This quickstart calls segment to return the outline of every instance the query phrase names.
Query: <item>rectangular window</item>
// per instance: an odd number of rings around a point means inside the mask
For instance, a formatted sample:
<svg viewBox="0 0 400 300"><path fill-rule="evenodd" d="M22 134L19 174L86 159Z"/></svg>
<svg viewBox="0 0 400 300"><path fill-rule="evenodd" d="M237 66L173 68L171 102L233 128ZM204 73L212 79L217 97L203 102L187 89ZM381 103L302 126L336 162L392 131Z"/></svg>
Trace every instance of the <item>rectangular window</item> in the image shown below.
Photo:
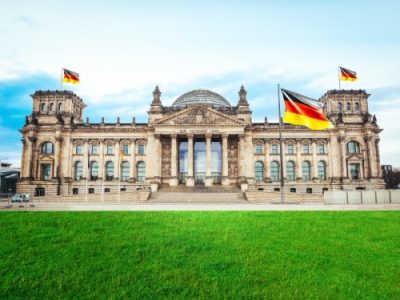
<svg viewBox="0 0 400 300"><path fill-rule="evenodd" d="M288 146L288 154L293 154L294 153L293 150L293 146L294 145L290 144Z"/></svg>
<svg viewBox="0 0 400 300"><path fill-rule="evenodd" d="M92 145L92 150L91 154L98 154L98 146L96 145Z"/></svg>
<svg viewBox="0 0 400 300"><path fill-rule="evenodd" d="M82 154L82 145L77 145L76 148L76 154Z"/></svg>
<svg viewBox="0 0 400 300"><path fill-rule="evenodd" d="M128 154L128 145L123 145L123 154Z"/></svg>
<svg viewBox="0 0 400 300"><path fill-rule="evenodd" d="M43 164L42 167L42 180L50 180L51 178L51 165L49 164Z"/></svg>
<svg viewBox="0 0 400 300"><path fill-rule="evenodd" d="M324 154L325 153L324 148L324 144L320 144L319 147L319 154Z"/></svg>
<svg viewBox="0 0 400 300"><path fill-rule="evenodd" d="M303 145L303 153L305 154L309 154L309 145Z"/></svg>
<svg viewBox="0 0 400 300"><path fill-rule="evenodd" d="M107 145L107 154L113 154L113 146L111 145Z"/></svg>
<svg viewBox="0 0 400 300"><path fill-rule="evenodd" d="M353 179L359 179L359 164L350 164L350 178Z"/></svg>
<svg viewBox="0 0 400 300"><path fill-rule="evenodd" d="M139 145L138 148L138 154L144 154L144 145Z"/></svg>
<svg viewBox="0 0 400 300"><path fill-rule="evenodd" d="M272 154L278 154L278 146L276 145L272 145Z"/></svg>
<svg viewBox="0 0 400 300"><path fill-rule="evenodd" d="M256 154L262 154L262 145L256 145Z"/></svg>

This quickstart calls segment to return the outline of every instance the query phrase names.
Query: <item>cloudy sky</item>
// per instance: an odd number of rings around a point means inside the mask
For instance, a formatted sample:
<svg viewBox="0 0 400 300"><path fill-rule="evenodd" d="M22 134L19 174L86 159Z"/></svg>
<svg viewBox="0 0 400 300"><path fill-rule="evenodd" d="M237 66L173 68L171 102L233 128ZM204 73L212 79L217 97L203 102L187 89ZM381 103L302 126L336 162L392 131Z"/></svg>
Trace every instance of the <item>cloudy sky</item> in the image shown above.
<svg viewBox="0 0 400 300"><path fill-rule="evenodd" d="M381 134L381 163L400 167L400 135L397 129L400 110L400 1L337 0L333 1L290 0L270 1L207 1L153 1L31 0L0 0L0 159L19 167L21 152L21 135L17 130L23 126L25 116L31 113L32 101L29 95L38 90L60 90L61 67L80 73L81 85L64 84L63 88L76 92L86 102L85 118L89 117L91 122L100 122L102 115L108 122L115 122L117 117L129 123L134 115L138 122L147 122L147 113L155 86L160 85L163 105L169 105L181 94L197 88L206 88L221 94L233 105L237 104L240 85L245 85L254 121L261 121L266 115L271 121L278 120L277 97L277 84L318 100L328 89L338 89L338 65L358 72L358 82L342 82L343 89L365 89L370 95L370 114L376 114L379 126L385 130Z"/></svg>

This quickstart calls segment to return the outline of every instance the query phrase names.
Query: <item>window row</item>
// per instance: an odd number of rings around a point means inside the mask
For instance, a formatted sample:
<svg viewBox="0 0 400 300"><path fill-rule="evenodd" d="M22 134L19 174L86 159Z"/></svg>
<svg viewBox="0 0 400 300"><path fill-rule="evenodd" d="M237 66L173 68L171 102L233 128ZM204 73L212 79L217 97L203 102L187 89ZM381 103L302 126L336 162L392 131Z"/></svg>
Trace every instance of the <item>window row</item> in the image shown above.
<svg viewBox="0 0 400 300"><path fill-rule="evenodd" d="M279 154L279 148L278 144L272 144L271 147L271 154ZM255 147L255 154L263 154L262 144L256 144ZM294 145L292 144L288 144L287 147L287 154L294 154ZM304 144L303 147L303 154L310 154L310 145L306 144ZM325 145L323 144L319 144L318 147L318 153L321 154L325 154Z"/></svg>
<svg viewBox="0 0 400 300"><path fill-rule="evenodd" d="M360 107L359 109L359 104L357 101L354 105L354 111L359 111ZM351 106L350 102L347 102L346 105L346 110L349 110L347 111L351 110ZM340 101L338 104L338 111L342 111L342 104Z"/></svg>
<svg viewBox="0 0 400 300"><path fill-rule="evenodd" d="M138 162L136 170L136 181L145 181L145 162ZM114 178L114 162L107 162L105 169L105 181L112 181ZM93 181L98 179L99 175L99 166L98 162L92 162L89 171L90 175L89 179ZM128 181L130 177L130 165L128 162L124 162L121 167L121 181ZM83 175L83 168L84 164L81 162L75 162L75 169L74 180L81 180Z"/></svg>
<svg viewBox="0 0 400 300"><path fill-rule="evenodd" d="M264 166L262 162L255 162L255 181L264 181ZM302 164L302 177L305 182L311 180L311 174L310 163L305 160ZM271 181L280 181L280 175L279 166L278 162L272 162L270 167L271 169ZM289 161L286 165L286 178L290 181L295 181L295 166L293 162ZM326 164L321 160L318 164L318 176L320 180L326 180Z"/></svg>
<svg viewBox="0 0 400 300"><path fill-rule="evenodd" d="M106 154L114 154L114 146L112 145L106 145ZM138 145L137 150L137 154L145 154L145 145L141 144L143 145ZM78 154L83 154L83 145L76 145L75 153ZM127 154L129 154L129 145L122 145L121 150L124 155ZM92 145L91 148L91 154L98 154L99 145Z"/></svg>
<svg viewBox="0 0 400 300"><path fill-rule="evenodd" d="M47 111L47 105L46 103L42 103L40 108L42 112L43 111ZM53 111L57 110L54 108L56 107L54 103L50 103L49 107L49 111ZM63 109L63 105L64 104L60 103L58 105L58 110L60 113Z"/></svg>

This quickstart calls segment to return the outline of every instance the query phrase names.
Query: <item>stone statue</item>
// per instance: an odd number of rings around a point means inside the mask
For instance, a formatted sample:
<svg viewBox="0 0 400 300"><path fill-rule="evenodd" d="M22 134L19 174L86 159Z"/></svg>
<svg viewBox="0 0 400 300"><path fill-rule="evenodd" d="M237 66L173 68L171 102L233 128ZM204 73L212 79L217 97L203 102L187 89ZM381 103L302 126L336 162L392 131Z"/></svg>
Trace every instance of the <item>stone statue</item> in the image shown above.
<svg viewBox="0 0 400 300"><path fill-rule="evenodd" d="M375 114L373 117L372 123L373 125L377 125L377 119Z"/></svg>
<svg viewBox="0 0 400 300"><path fill-rule="evenodd" d="M27 115L25 118L25 125L29 125L29 119Z"/></svg>
<svg viewBox="0 0 400 300"><path fill-rule="evenodd" d="M340 112L338 116L337 122L338 124L343 123L343 114L340 110Z"/></svg>

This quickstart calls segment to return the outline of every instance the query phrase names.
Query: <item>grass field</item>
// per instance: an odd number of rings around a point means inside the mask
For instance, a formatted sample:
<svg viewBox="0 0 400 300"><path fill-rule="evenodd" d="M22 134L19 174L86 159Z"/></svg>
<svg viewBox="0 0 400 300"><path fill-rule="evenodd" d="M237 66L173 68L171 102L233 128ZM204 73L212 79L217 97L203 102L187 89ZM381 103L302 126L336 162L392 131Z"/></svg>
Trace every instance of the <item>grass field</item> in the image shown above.
<svg viewBox="0 0 400 300"><path fill-rule="evenodd" d="M400 212L384 212L1 212L0 219L1 232L0 239L0 270L1 280L0 299L277 299L400 299Z"/></svg>

